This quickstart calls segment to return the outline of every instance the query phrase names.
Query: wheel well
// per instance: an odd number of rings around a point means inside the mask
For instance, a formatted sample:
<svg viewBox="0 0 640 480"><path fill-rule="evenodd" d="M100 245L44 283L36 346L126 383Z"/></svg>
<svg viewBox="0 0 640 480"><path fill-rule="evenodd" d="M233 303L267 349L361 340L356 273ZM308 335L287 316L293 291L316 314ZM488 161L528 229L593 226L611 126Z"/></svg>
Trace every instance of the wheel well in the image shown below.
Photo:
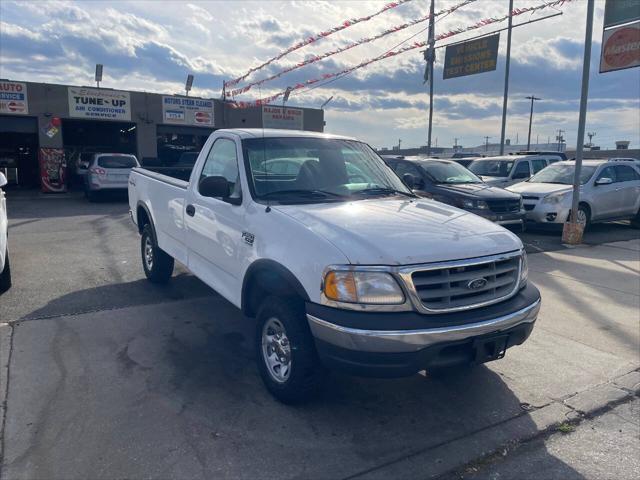
<svg viewBox="0 0 640 480"><path fill-rule="evenodd" d="M138 205L136 219L137 217L137 223L139 234L140 232L141 235L145 225L151 223L151 221L147 211L143 206L139 206Z"/></svg>
<svg viewBox="0 0 640 480"><path fill-rule="evenodd" d="M242 310L245 315L249 317L255 317L261 302L266 296L273 295L286 298L297 299L301 302L308 301L309 297L297 278L288 270L275 262L264 260L259 262L265 263L250 267L245 276L242 293Z"/></svg>

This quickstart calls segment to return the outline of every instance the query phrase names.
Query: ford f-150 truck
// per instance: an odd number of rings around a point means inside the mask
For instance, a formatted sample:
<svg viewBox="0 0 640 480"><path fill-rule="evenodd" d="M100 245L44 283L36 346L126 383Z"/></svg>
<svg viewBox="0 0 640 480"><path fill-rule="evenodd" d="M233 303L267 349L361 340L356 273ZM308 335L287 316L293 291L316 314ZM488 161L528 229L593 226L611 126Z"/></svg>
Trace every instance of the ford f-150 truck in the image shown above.
<svg viewBox="0 0 640 480"><path fill-rule="evenodd" d="M187 181L142 168L134 168L129 179L130 214L141 235L141 254L144 271L151 282L166 282L171 277L175 259L256 322L255 351L260 374L268 390L282 402L302 401L315 393L328 366L360 375L391 377L481 363L502 358L508 348L523 343L530 335L540 307L540 293L527 279L527 258L520 239L499 225L451 206L417 197L368 145L350 138L308 132L253 129L244 130L217 130L206 142Z"/></svg>

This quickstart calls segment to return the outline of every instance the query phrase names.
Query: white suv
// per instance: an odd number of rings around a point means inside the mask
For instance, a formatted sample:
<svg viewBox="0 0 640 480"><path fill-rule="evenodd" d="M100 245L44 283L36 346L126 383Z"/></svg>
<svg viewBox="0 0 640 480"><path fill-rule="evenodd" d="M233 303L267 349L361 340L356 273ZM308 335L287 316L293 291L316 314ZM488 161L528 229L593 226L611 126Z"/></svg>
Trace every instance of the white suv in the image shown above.
<svg viewBox="0 0 640 480"><path fill-rule="evenodd" d="M560 157L550 154L542 154L538 155L513 155L493 157L481 158L474 160L467 168L477 175L486 183L490 185L504 188L513 184L526 180L549 165L560 160Z"/></svg>
<svg viewBox="0 0 640 480"><path fill-rule="evenodd" d="M112 191L117 190L126 191L128 187L128 181L132 168L140 166L136 157L132 154L110 153L96 153L92 158L88 166L87 172L84 177L85 191L85 196L91 201L95 200L98 193L104 191Z"/></svg>
<svg viewBox="0 0 640 480"><path fill-rule="evenodd" d="M2 187L7 186L7 180L4 174L0 172L0 293L1 293L9 289L11 285L11 277L8 252L7 239L8 227L6 203L5 196Z"/></svg>
<svg viewBox="0 0 640 480"><path fill-rule="evenodd" d="M578 221L586 226L590 223L626 219L631 219L635 226L640 222L640 163L632 159L584 160L581 173L580 203L578 215ZM539 223L563 223L567 221L571 209L572 197L572 187L575 169L575 161L557 162L546 168L525 182L519 183L507 189L521 194L526 212L527 219Z"/></svg>

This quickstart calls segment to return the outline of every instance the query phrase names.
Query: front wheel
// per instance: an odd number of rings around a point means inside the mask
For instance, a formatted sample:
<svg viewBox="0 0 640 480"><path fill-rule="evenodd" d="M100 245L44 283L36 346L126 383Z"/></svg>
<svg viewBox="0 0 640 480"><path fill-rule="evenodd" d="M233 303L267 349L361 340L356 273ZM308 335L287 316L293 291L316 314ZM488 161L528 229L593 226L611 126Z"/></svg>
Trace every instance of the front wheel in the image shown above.
<svg viewBox="0 0 640 480"><path fill-rule="evenodd" d="M150 224L146 224L143 229L141 240L141 252L143 268L146 276L152 283L166 283L170 278L173 272L174 264L174 259L160 248L157 244L153 230Z"/></svg>
<svg viewBox="0 0 640 480"><path fill-rule="evenodd" d="M0 293L7 291L11 287L12 283L8 251L8 249L5 256L5 262L3 270L0 273Z"/></svg>
<svg viewBox="0 0 640 480"><path fill-rule="evenodd" d="M312 336L306 319L303 307L297 301L272 296L265 299L258 311L255 344L255 348L259 371L265 385L271 394L280 401L286 404L303 402L315 396L319 390L324 376L324 370L319 361Z"/></svg>

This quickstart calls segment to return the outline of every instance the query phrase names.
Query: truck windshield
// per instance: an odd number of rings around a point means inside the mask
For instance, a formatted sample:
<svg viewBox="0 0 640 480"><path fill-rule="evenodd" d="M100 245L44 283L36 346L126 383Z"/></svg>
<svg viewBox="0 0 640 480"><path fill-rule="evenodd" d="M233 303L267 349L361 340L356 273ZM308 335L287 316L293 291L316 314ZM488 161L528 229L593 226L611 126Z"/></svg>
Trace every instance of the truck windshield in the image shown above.
<svg viewBox="0 0 640 480"><path fill-rule="evenodd" d="M573 165L567 165L555 164L545 168L528 180L529 183L547 183L572 185L574 180L575 166ZM592 176L596 170L596 166L583 165L580 174L580 184L585 184Z"/></svg>
<svg viewBox="0 0 640 480"><path fill-rule="evenodd" d="M508 177L512 169L515 162L512 160L477 160L472 162L468 168L477 175L497 177Z"/></svg>
<svg viewBox="0 0 640 480"><path fill-rule="evenodd" d="M399 195L414 196L411 192L396 175L368 145L356 141L339 139L276 137L267 137L242 140L244 155L248 162L249 176L257 199L268 199L289 203L337 201L374 196Z"/></svg>
<svg viewBox="0 0 640 480"><path fill-rule="evenodd" d="M422 168L431 181L437 184L458 184L481 183L483 181L466 168L454 162L434 161L427 161L420 164Z"/></svg>

